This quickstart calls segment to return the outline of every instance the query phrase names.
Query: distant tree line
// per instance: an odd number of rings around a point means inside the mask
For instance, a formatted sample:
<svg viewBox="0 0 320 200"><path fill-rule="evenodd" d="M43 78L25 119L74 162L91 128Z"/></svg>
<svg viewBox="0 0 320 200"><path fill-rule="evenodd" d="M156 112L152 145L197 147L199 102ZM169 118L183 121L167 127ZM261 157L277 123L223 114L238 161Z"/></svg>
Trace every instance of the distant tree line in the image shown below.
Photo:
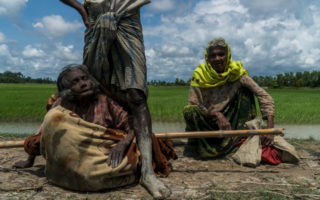
<svg viewBox="0 0 320 200"><path fill-rule="evenodd" d="M284 87L320 87L320 71L316 71L308 72L310 71L306 71L302 72L295 72L297 73L290 72L282 74L278 74L275 76L254 76L252 77L260 86L265 87L277 88ZM176 78L175 81L167 81L153 80L149 82L148 81L148 85L157 86L189 86L190 84L191 78L187 81L181 80L183 79Z"/></svg>
<svg viewBox="0 0 320 200"><path fill-rule="evenodd" d="M261 86L266 87L276 88L283 87L320 87L320 71L313 71L311 72L307 71L302 72L295 72L297 73L290 72L282 74L278 74L275 76L255 76L251 77ZM0 74L0 83L56 83L50 78L36 78L26 77L20 72L14 72L6 71ZM167 81L153 80L147 83L148 85L159 86L189 86L191 79L186 81L182 79L176 78L175 81Z"/></svg>
<svg viewBox="0 0 320 200"><path fill-rule="evenodd" d="M316 71L308 72L310 71L306 71L302 72L295 72L297 73L290 72L282 74L278 74L275 76L256 76L252 77L260 86L267 87L277 88L282 87L320 87L320 71Z"/></svg>
<svg viewBox="0 0 320 200"><path fill-rule="evenodd" d="M14 72L6 71L2 73L0 73L0 83L41 83L39 84L48 83L56 83L50 78L35 78L35 79L30 77L26 77L20 72Z"/></svg>
<svg viewBox="0 0 320 200"><path fill-rule="evenodd" d="M189 81L185 81L182 79L176 78L174 82L167 81L153 80L149 82L148 81L148 85L157 86L189 86L190 84L191 79L187 80Z"/></svg>

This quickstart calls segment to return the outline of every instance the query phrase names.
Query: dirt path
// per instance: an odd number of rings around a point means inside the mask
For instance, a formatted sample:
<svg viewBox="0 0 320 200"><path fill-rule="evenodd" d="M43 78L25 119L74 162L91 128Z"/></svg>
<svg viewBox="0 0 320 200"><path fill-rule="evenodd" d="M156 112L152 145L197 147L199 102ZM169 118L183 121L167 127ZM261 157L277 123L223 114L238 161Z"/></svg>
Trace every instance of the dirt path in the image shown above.
<svg viewBox="0 0 320 200"><path fill-rule="evenodd" d="M320 142L313 140L291 140L290 142L297 148L301 157L301 161L299 165L285 164L281 164L277 166L263 165L256 168L249 168L240 166L227 159L211 160L197 160L192 157L187 157L183 155L184 146L184 141L175 142L175 149L179 157L176 161L172 162L173 170L169 177L161 179L173 190L170 199L280 199L320 199ZM0 199L152 199L146 190L138 184L122 188L115 191L106 191L98 193L80 193L63 189L59 187L47 183L44 173L44 159L39 157L37 159L34 167L20 170L12 169L11 165L16 161L26 158L26 155L22 149L0 149Z"/></svg>

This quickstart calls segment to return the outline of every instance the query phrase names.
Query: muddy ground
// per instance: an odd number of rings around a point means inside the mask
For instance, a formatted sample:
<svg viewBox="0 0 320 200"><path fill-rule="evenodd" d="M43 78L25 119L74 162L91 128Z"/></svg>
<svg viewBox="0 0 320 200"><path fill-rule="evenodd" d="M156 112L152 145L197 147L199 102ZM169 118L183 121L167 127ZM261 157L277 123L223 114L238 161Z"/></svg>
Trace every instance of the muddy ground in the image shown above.
<svg viewBox="0 0 320 200"><path fill-rule="evenodd" d="M179 157L178 159L172 162L173 171L167 178L162 178L162 181L171 188L172 192L170 199L281 199L320 199L320 141L310 139L306 140L299 140L291 139L290 141L297 149L301 157L301 161L299 165L289 164L284 163L277 166L266 165L262 165L256 168L241 167L232 161L227 159L209 160L199 160L191 156L192 151L185 155L184 150L185 140L175 141L175 149ZM115 190L91 193L82 193L66 190L48 183L44 173L44 159L40 157L37 158L34 167L27 169L12 169L11 166L14 162L26 158L26 154L22 148L16 148L12 149L0 149L0 199L152 199L148 192L138 184L129 186ZM0 136L0 140L4 140L8 138Z"/></svg>

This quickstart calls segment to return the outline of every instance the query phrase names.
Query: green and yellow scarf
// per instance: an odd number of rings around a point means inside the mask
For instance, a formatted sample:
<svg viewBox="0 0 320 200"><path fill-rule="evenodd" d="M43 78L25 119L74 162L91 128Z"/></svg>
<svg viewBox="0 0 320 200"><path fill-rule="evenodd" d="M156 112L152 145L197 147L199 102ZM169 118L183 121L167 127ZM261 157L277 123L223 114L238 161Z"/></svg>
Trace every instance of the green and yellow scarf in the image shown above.
<svg viewBox="0 0 320 200"><path fill-rule="evenodd" d="M234 62L232 59L230 48L228 44L226 44L227 46L227 63L225 67L225 71L222 73L218 73L216 72L208 61L208 56L209 44L207 47L205 53L205 64L200 64L194 71L192 75L191 84L191 86L202 88L208 88L215 87L223 85L228 82L233 82L237 80L244 74L249 75L247 70L243 68L242 62L238 61Z"/></svg>

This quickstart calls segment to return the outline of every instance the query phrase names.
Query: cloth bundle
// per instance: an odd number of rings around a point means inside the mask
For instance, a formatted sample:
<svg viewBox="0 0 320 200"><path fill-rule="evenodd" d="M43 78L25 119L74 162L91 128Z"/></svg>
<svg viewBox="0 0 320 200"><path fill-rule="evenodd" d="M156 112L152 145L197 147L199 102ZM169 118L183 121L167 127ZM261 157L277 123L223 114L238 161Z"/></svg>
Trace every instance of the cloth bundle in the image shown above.
<svg viewBox="0 0 320 200"><path fill-rule="evenodd" d="M237 151L232 157L235 162L241 165L252 167L255 167L259 165L261 161L266 163L273 164L278 164L282 162L290 162L295 163L299 162L299 157L294 147L286 141L283 137L279 136L274 136L274 143L273 147L268 146L260 145L260 136L251 136L246 139ZM257 118L252 120L245 123L245 127L249 129L260 129L264 127L262 118Z"/></svg>

